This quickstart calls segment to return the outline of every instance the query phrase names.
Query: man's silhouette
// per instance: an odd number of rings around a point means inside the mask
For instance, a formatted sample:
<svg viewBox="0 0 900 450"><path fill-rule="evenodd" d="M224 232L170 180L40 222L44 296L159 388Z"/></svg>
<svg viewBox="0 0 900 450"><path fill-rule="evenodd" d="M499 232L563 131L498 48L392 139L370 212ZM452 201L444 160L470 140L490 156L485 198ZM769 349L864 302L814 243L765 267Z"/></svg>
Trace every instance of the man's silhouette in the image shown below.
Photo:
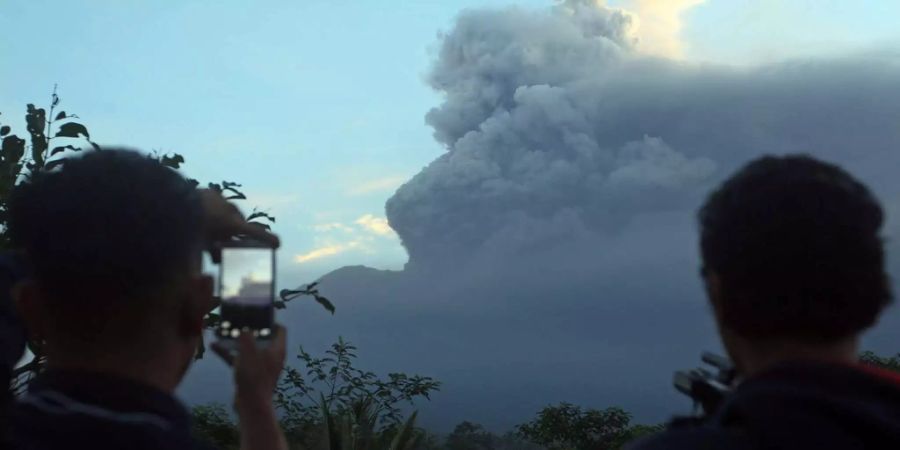
<svg viewBox="0 0 900 450"><path fill-rule="evenodd" d="M36 174L31 181L17 187L10 201L10 231L14 246L22 252L31 275L14 287L15 302L32 340L42 341L48 365L12 410L11 431L14 443L21 449L89 448L93 449L192 448L203 447L190 437L189 414L172 395L189 366L201 341L204 315L212 308L213 281L201 273L202 253L210 241L238 234L251 234L277 245L277 238L245 222L236 209L215 192L195 189L176 172L143 155L129 151L103 150L66 161L61 170ZM284 333L280 330L271 347L261 351L246 336L240 343L240 353L234 360L237 410L242 434L242 448L277 449L286 447L272 407L272 394L284 358Z"/></svg>
<svg viewBox="0 0 900 450"><path fill-rule="evenodd" d="M736 448L759 449L845 449L900 448L900 375L861 365L858 361L859 335L874 324L891 299L889 280L885 272L883 242L879 233L884 219L882 209L868 189L839 167L804 156L764 157L748 164L712 193L699 213L702 276L722 341L742 380L713 415L700 426L675 428L633 446L638 449Z"/></svg>

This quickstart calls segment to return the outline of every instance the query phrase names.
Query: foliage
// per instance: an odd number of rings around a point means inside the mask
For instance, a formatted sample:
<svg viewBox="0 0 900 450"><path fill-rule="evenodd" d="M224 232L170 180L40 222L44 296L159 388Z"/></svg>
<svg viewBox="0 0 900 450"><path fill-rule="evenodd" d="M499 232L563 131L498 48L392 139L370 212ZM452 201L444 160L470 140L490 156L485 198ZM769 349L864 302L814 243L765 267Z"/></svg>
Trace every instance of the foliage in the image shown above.
<svg viewBox="0 0 900 450"><path fill-rule="evenodd" d="M482 425L465 421L456 426L453 431L447 436L444 444L441 448L445 450L521 450L540 449L537 445L523 441L521 437L516 433L508 433L502 436L497 435L486 430Z"/></svg>
<svg viewBox="0 0 900 450"><path fill-rule="evenodd" d="M240 443L240 439L237 427L234 424L224 406L220 404L215 403L208 405L202 405L193 407L191 411L192 415L192 431L195 437L208 443L222 450L238 450Z"/></svg>
<svg viewBox="0 0 900 450"><path fill-rule="evenodd" d="M485 430L481 425L465 421L456 426L451 434L447 436L445 447L448 450L490 450L495 448L496 444L497 436Z"/></svg>
<svg viewBox="0 0 900 450"><path fill-rule="evenodd" d="M286 303L300 296L311 296L317 302L327 310L333 314L335 313L335 306L326 298L319 293L318 287L318 282L315 282L294 290L285 289L281 290L279 295L282 300L274 302L277 309L282 309L286 307Z"/></svg>
<svg viewBox="0 0 900 450"><path fill-rule="evenodd" d="M631 438L646 434L650 431L647 427L628 427L632 415L617 407L611 407L604 410L589 409L585 410L569 403L562 403L556 406L549 406L540 411L536 419L517 427L518 433L528 441L541 445L551 450L598 450L615 449Z"/></svg>
<svg viewBox="0 0 900 450"><path fill-rule="evenodd" d="M441 383L429 377L399 373L391 373L384 379L371 372L354 367L357 347L339 337L322 358L314 358L301 347L297 357L303 364L303 368L286 367L284 377L276 390L276 403L285 414L285 423L291 428L304 426L318 421L323 407L333 414L363 410L372 415L374 427L380 430L400 426L403 421L402 406L411 405L419 398L430 399L430 394L439 389Z"/></svg>
<svg viewBox="0 0 900 450"><path fill-rule="evenodd" d="M313 448L326 450L415 450L424 434L415 428L416 412L403 422L379 429L378 424L378 416L373 399L361 400L347 408L336 412L332 411L323 396L319 404L320 412L321 438Z"/></svg>
<svg viewBox="0 0 900 450"><path fill-rule="evenodd" d="M303 363L303 369L285 368L284 377L275 394L275 402L282 418L282 427L292 448L313 450L422 450L435 447L432 437L416 427L416 411L405 418L400 406L411 405L416 399L426 398L440 387L440 383L427 377L394 373L382 380L373 373L354 368L356 348L340 338L326 353L324 358L314 358L301 348L298 357ZM224 449L235 448L239 443L237 428L223 407L215 404L193 408L194 435Z"/></svg>
<svg viewBox="0 0 900 450"><path fill-rule="evenodd" d="M0 123L0 199L0 249L9 248L9 238L6 225L7 221L7 201L13 186L38 170L51 169L64 159L66 153L76 152L88 145L99 150L96 143L90 140L90 135L86 127L75 120L79 116L61 111L54 116L54 112L60 101L54 85L48 113L44 108L37 108L33 103L26 106L25 122L29 141L13 133L10 125Z"/></svg>
<svg viewBox="0 0 900 450"><path fill-rule="evenodd" d="M883 369L900 372L900 353L891 357L884 357L876 355L874 352L866 351L860 355L860 360L861 362L874 365Z"/></svg>
<svg viewBox="0 0 900 450"><path fill-rule="evenodd" d="M648 436L665 431L666 424L646 425L641 425L639 424L631 426L621 435L614 441L611 448L617 449L621 448L626 444L646 436Z"/></svg>

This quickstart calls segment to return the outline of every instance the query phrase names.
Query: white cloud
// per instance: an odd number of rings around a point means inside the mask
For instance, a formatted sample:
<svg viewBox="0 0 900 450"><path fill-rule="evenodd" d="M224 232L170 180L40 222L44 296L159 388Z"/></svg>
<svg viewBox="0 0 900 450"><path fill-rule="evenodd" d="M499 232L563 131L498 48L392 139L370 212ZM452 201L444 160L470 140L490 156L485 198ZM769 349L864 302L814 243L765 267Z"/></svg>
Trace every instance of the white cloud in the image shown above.
<svg viewBox="0 0 900 450"><path fill-rule="evenodd" d="M317 224L313 226L314 231L321 233L335 231L341 231L347 233L354 233L356 230L342 223L338 222L330 222L332 223Z"/></svg>
<svg viewBox="0 0 900 450"><path fill-rule="evenodd" d="M385 192L394 190L406 181L408 177L407 176L396 176L389 176L366 181L360 183L354 186L347 191L347 194L353 196L357 196L380 192Z"/></svg>
<svg viewBox="0 0 900 450"><path fill-rule="evenodd" d="M367 214L357 219L354 223L366 230L381 236L393 236L395 233L385 218L377 217L371 214Z"/></svg>
<svg viewBox="0 0 900 450"><path fill-rule="evenodd" d="M340 254L350 250L359 248L362 244L359 240L355 240L345 243L331 244L319 247L305 253L295 255L294 262L301 264L320 259Z"/></svg>
<svg viewBox="0 0 900 450"><path fill-rule="evenodd" d="M706 1L704 0L631 0L626 3L626 9L635 13L636 32L639 38L637 47L640 52L653 55L675 58L681 58L684 53L684 44L680 35L683 25L682 15L688 10Z"/></svg>

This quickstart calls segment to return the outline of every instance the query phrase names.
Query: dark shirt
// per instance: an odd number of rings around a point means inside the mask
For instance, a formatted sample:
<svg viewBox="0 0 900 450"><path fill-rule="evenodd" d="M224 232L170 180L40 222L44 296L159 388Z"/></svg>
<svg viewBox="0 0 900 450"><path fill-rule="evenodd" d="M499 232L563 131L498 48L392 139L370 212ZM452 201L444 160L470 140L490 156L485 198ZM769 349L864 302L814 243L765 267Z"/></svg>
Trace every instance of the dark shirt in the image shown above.
<svg viewBox="0 0 900 450"><path fill-rule="evenodd" d="M94 450L117 449L206 449L211 448L191 438L190 415L182 404L171 395L155 388L128 380L103 374L48 370L32 382L27 393L18 400L12 409L12 441L18 450L33 450L87 448Z"/></svg>
<svg viewBox="0 0 900 450"><path fill-rule="evenodd" d="M625 448L632 450L679 449L900 449L900 375L873 367L808 363L792 363L779 366L742 382L712 417L700 425L675 427L657 435L633 443Z"/></svg>
<svg viewBox="0 0 900 450"><path fill-rule="evenodd" d="M26 333L13 305L11 294L11 289L24 275L22 267L11 253L1 253L0 258L0 382L5 387L9 387L14 366L23 356L26 345ZM9 389L0 389L0 448L8 448L8 427L9 420L8 411L11 400L11 394Z"/></svg>

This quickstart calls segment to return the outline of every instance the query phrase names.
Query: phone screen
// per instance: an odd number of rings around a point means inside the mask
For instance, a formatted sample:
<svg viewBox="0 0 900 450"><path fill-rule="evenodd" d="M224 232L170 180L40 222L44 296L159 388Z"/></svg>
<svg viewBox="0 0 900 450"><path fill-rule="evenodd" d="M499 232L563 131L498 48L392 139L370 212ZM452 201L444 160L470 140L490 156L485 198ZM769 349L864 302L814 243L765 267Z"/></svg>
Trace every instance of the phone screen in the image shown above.
<svg viewBox="0 0 900 450"><path fill-rule="evenodd" d="M273 260L274 250L268 248L235 247L231 248L223 248L220 271L221 320L218 333L221 338L235 338L244 332L249 332L259 338L266 338L271 335L273 322L273 279L274 267Z"/></svg>

